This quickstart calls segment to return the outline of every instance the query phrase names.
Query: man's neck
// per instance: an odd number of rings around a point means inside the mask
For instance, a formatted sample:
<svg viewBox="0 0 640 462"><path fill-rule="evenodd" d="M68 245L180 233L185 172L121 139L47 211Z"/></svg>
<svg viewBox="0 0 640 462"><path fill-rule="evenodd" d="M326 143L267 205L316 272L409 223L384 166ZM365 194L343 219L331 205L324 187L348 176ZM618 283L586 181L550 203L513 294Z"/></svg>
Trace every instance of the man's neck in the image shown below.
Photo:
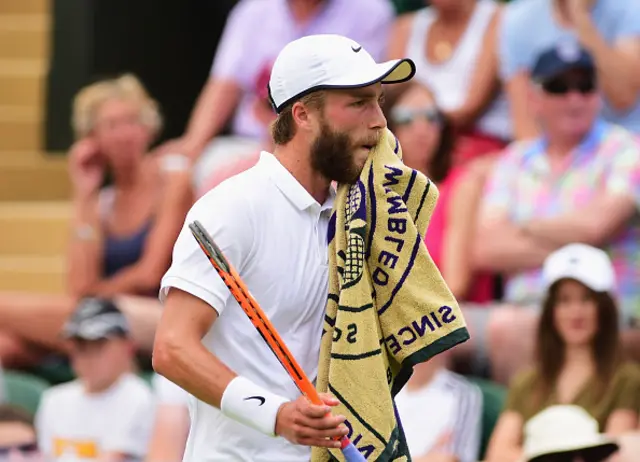
<svg viewBox="0 0 640 462"><path fill-rule="evenodd" d="M586 135L582 135L580 136L571 137L561 136L549 136L547 140L547 154L552 158L563 159L570 155L582 142Z"/></svg>
<svg viewBox="0 0 640 462"><path fill-rule="evenodd" d="M276 146L273 153L278 160L319 204L323 204L327 199L329 195L331 181L326 178L314 170L310 165L308 149L298 146L293 141L284 146Z"/></svg>
<svg viewBox="0 0 640 462"><path fill-rule="evenodd" d="M295 20L299 23L305 23L310 20L327 0L287 0L291 14Z"/></svg>

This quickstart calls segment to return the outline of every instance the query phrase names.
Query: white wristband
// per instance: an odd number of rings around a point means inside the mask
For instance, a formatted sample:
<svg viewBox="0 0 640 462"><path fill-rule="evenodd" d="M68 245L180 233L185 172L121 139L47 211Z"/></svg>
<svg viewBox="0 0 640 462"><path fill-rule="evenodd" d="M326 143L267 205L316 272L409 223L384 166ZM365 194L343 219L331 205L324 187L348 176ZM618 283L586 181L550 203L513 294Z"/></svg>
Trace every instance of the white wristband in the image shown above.
<svg viewBox="0 0 640 462"><path fill-rule="evenodd" d="M252 382L248 379L240 376L237 376L229 383L224 392L221 401L221 410L224 415L259 431L269 436L275 436L275 429L277 413L281 405L290 400L270 392Z"/></svg>

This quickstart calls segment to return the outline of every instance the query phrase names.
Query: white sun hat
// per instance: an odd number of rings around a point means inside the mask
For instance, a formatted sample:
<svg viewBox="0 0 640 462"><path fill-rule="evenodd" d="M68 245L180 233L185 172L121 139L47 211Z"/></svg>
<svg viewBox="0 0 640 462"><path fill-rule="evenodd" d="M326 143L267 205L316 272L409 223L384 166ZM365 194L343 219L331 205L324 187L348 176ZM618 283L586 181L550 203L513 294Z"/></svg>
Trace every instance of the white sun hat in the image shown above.
<svg viewBox="0 0 640 462"><path fill-rule="evenodd" d="M280 52L273 65L268 86L270 100L277 113L289 104L303 96L312 92L325 89L338 89L361 88L378 82L387 83L400 83L410 80L416 72L415 64L409 59L400 59L377 63L367 51L358 43L344 36L331 34L319 34L306 36L288 43Z"/></svg>
<svg viewBox="0 0 640 462"><path fill-rule="evenodd" d="M525 426L524 451L524 462L534 462L543 461L545 456L565 454L570 454L578 451L582 454L588 454L594 458L588 460L603 460L618 450L619 446L613 439L599 433L597 421L586 412L582 407L573 405L555 405L547 408L530 419Z"/></svg>
<svg viewBox="0 0 640 462"><path fill-rule="evenodd" d="M612 292L615 287L615 274L613 266L609 257L603 250L582 243L575 243L562 247L548 256L543 265L543 277L546 289L561 279L573 279L583 284L596 292Z"/></svg>

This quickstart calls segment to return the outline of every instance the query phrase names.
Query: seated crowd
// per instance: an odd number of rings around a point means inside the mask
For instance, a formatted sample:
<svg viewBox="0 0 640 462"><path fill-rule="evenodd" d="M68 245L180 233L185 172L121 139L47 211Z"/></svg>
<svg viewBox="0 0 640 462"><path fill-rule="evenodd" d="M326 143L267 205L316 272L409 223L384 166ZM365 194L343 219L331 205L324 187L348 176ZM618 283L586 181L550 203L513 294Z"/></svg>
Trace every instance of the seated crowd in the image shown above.
<svg viewBox="0 0 640 462"><path fill-rule="evenodd" d="M268 128L274 117L265 91L271 64L279 50L292 39L309 34L338 33L355 39L378 60L410 56L418 67L415 81L389 91L384 109L388 124L402 144L404 163L432 179L441 194L424 240L431 256L462 308L472 339L418 367L395 401L414 461L423 462L563 462L633 462L640 453L640 101L640 4L631 0L513 0L506 4L491 0L431 0L396 18L390 0L296 0L277 2L240 0L229 17L209 75L183 137L151 148L163 125L158 105L132 74L92 84L78 92L73 105L73 127L77 140L68 154L73 193L73 223L68 245L68 292L63 295L0 293L0 360L6 375L17 369L38 374L47 363L70 367L69 380L60 380L42 395L35 417L9 405L0 405L0 454L20 460L181 461L189 428L188 393L149 369L150 357L161 306L156 297L161 278L170 264L173 244L195 199L226 179L255 165L260 151L272 149ZM11 401L11 391L0 387L0 401ZM252 53L237 53L250 41Z"/></svg>

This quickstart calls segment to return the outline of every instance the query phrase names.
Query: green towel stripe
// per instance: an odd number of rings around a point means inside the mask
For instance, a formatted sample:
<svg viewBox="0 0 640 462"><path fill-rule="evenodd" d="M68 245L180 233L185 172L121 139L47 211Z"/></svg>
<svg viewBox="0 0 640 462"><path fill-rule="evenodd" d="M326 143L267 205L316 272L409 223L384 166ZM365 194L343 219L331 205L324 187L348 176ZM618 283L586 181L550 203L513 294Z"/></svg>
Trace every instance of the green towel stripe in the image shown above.
<svg viewBox="0 0 640 462"><path fill-rule="evenodd" d="M381 354L382 350L380 349L367 352L358 354L345 354L331 353L331 359L350 360L356 360L374 356Z"/></svg>
<svg viewBox="0 0 640 462"><path fill-rule="evenodd" d="M416 351L410 355L403 361L401 369L396 376L391 388L392 396L396 396L398 392L402 389L410 377L414 366L420 363L425 362L437 355L455 346L468 340L470 336L466 327L460 327L430 344Z"/></svg>
<svg viewBox="0 0 640 462"><path fill-rule="evenodd" d="M339 305L338 310L341 310L347 312L360 312L365 311L373 307L373 303L369 303L358 307L352 307L344 305Z"/></svg>

